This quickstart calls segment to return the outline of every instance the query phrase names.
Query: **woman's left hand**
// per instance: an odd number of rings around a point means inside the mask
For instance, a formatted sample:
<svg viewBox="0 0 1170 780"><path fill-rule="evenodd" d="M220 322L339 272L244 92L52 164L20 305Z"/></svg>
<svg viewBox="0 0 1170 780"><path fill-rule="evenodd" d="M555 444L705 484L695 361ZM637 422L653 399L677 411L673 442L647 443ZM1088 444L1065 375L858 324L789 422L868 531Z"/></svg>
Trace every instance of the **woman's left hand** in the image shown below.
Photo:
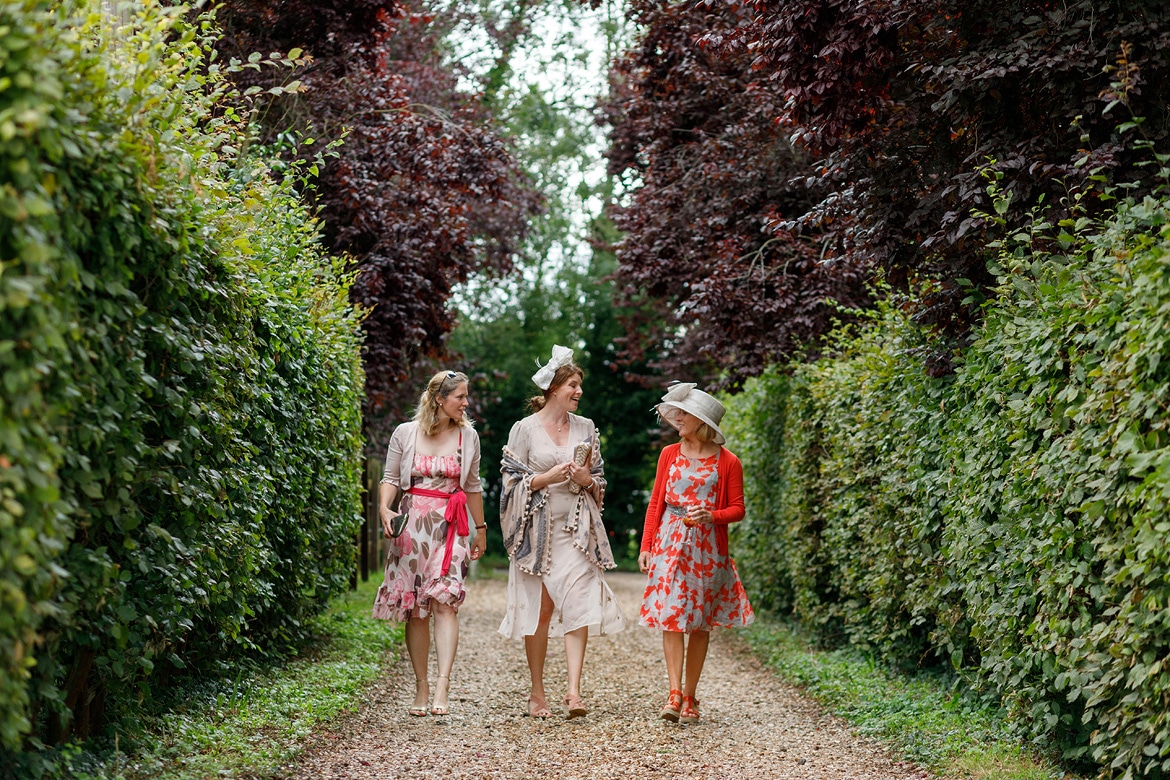
<svg viewBox="0 0 1170 780"><path fill-rule="evenodd" d="M593 478L591 474L588 466L579 466L575 464L570 464L570 479L581 487L584 488L588 486L593 482Z"/></svg>
<svg viewBox="0 0 1170 780"><path fill-rule="evenodd" d="M707 523L713 522L713 516L709 509L699 504L690 504L687 509L687 518L692 524Z"/></svg>
<svg viewBox="0 0 1170 780"><path fill-rule="evenodd" d="M476 560L481 557L486 552L487 542L486 528L481 529L476 529L475 539L472 545L471 554L472 560Z"/></svg>

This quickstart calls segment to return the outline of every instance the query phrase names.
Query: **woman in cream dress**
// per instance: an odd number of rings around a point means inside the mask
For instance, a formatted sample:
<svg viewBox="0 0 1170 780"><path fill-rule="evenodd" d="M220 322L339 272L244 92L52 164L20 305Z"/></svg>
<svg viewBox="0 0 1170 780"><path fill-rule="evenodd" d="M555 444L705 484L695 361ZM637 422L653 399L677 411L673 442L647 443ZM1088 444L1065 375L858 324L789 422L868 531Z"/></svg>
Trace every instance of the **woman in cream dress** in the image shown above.
<svg viewBox="0 0 1170 780"><path fill-rule="evenodd" d="M550 717L543 676L549 636L564 636L568 681L564 703L570 718L585 715L588 711L580 696L580 684L588 636L612 634L624 628L624 620L602 572L615 566L600 512L605 484L596 428L590 419L574 415L582 392L583 373L572 361L572 351L557 345L549 362L532 378L544 392L530 403L535 412L513 426L502 462L501 524L510 562L507 610L499 633L524 642L532 683L527 709L532 717ZM581 442L589 443L585 464L574 463L574 451Z"/></svg>

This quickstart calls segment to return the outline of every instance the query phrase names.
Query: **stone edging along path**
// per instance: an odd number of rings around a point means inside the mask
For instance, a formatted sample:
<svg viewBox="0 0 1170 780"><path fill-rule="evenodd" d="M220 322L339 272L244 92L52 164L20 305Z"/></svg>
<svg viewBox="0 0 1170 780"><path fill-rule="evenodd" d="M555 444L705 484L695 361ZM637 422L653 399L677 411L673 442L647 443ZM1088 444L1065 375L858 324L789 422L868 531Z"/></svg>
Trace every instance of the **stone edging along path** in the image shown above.
<svg viewBox="0 0 1170 780"><path fill-rule="evenodd" d="M920 768L893 761L881 747L851 733L848 725L824 713L820 706L767 672L728 629L714 632L699 692L704 720L689 726L667 723L656 718L667 691L659 632L636 625L637 610L645 580L643 574L611 573L607 575L627 619L626 631L589 640L582 690L590 715L567 721L555 703L564 693L563 643L551 639L545 684L556 716L545 721L526 717L527 672L522 645L496 634L504 610L506 581L501 577L472 580L462 612L460 647L452 677L451 715L413 718L406 713L415 688L408 662L403 658L371 692L365 708L314 738L295 764L284 768L282 776L290 778L712 778L846 778L850 780L891 780L928 777Z"/></svg>

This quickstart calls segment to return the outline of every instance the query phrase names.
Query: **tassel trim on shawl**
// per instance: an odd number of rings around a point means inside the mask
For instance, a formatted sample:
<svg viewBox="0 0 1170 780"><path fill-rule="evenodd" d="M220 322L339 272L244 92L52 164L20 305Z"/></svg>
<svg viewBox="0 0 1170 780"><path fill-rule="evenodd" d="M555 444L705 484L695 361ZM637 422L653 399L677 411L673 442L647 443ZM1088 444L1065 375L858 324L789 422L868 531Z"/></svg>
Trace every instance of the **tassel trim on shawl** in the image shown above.
<svg viewBox="0 0 1170 780"><path fill-rule="evenodd" d="M500 514L505 546L510 557L522 571L539 577L547 572L551 563L551 522L547 512L548 488L532 491L531 480L537 473L505 446L501 463L502 485L500 503ZM571 535L574 546L582 552L590 563L604 570L616 567L601 516L601 505L591 492L583 490L578 496L564 526ZM595 457L590 460L594 465L591 471L599 495L604 497L605 481L602 472L599 452L595 443Z"/></svg>

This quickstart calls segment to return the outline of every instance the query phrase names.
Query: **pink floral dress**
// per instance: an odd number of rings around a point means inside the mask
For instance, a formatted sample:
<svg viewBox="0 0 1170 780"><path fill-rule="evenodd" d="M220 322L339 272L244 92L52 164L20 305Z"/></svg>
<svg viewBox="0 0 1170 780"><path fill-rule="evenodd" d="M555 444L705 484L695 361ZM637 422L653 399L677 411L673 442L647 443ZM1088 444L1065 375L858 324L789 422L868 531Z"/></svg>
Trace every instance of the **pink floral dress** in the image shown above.
<svg viewBox="0 0 1170 780"><path fill-rule="evenodd" d="M430 601L434 599L457 609L465 598L464 580L468 572L470 560L470 537L456 536L449 570L446 576L441 574L448 530L445 515L447 504L446 499L408 494L403 496L400 509L408 514L408 522L400 537L386 539L389 546L384 581L377 594L372 612L373 617L403 622L409 618L427 617L430 613ZM453 455L441 456L416 454L412 465L411 485L450 493L459 489L461 451Z"/></svg>
<svg viewBox="0 0 1170 780"><path fill-rule="evenodd" d="M684 521L687 506L696 503L713 510L716 496L718 455L702 459L689 459L680 452L668 472L665 493L665 513L652 547L649 573L640 613L639 624L667 631L686 633L718 627L746 626L754 621L754 614L732 559L718 552L714 523L700 523L689 527Z"/></svg>

